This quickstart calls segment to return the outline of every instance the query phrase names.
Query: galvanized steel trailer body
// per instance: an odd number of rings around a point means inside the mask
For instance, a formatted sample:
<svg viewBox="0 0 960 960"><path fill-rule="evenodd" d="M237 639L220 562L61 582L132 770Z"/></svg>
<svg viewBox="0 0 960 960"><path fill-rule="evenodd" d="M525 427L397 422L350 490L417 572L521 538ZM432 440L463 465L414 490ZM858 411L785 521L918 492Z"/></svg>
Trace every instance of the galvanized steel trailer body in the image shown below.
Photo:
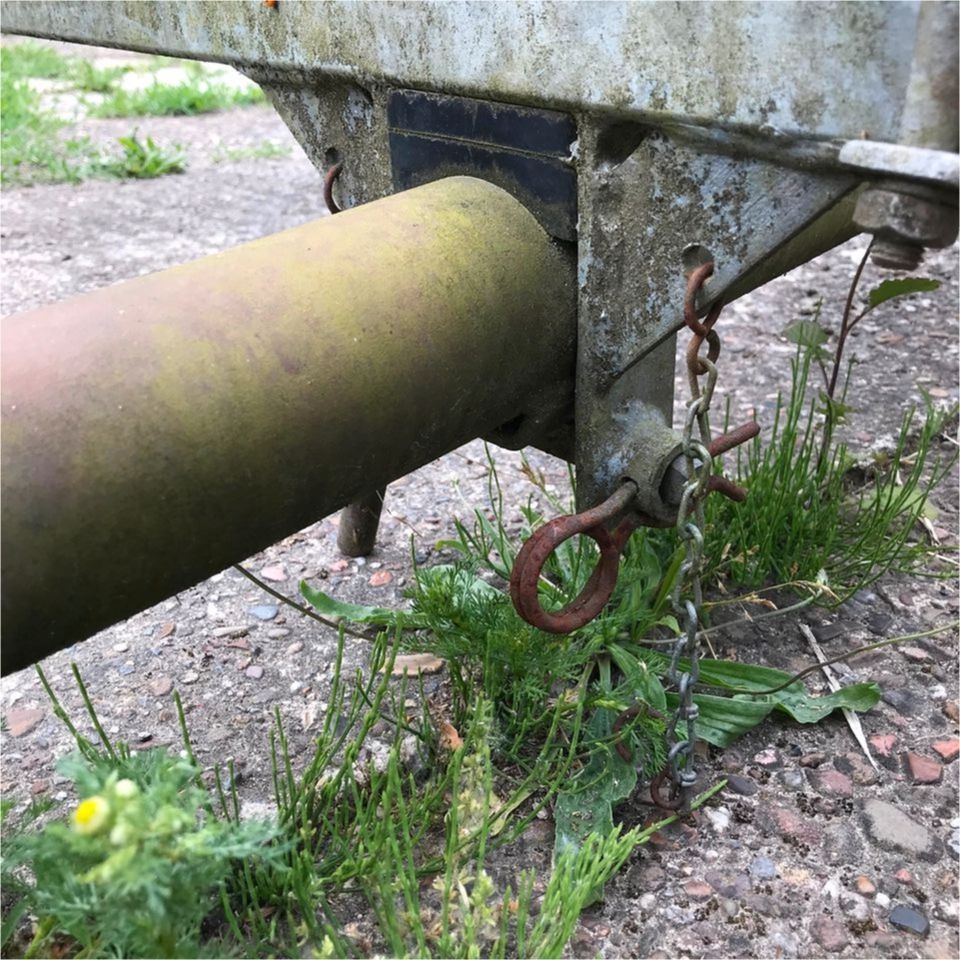
<svg viewBox="0 0 960 960"><path fill-rule="evenodd" d="M367 203L403 188L458 173L488 178L521 200L559 244L575 246L578 342L575 375L545 384L534 402L493 436L506 445L533 443L577 461L582 506L598 504L613 493L629 464L647 464L637 498L647 514L675 515L659 484L677 455L671 423L675 332L681 325L686 273L711 260L717 268L696 302L699 316L867 228L881 238L889 261L915 260L918 246L949 243L956 234L957 148L957 4L912 2L644 3L627 2L431 3L189 2L2 2L0 22L5 31L229 63L259 82L319 170L346 159L336 186L344 208ZM359 478L353 496L371 490Z"/></svg>

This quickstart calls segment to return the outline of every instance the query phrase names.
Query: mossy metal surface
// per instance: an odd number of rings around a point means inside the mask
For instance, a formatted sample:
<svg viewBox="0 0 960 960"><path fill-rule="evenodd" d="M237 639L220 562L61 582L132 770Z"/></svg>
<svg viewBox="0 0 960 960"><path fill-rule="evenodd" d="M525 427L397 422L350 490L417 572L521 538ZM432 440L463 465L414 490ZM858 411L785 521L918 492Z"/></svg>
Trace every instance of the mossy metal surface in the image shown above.
<svg viewBox="0 0 960 960"><path fill-rule="evenodd" d="M572 267L524 208L502 190L479 180L455 177L400 194L189 264L3 320L3 672L18 668L200 580L466 441L524 413L527 400L546 383L572 379L576 335Z"/></svg>

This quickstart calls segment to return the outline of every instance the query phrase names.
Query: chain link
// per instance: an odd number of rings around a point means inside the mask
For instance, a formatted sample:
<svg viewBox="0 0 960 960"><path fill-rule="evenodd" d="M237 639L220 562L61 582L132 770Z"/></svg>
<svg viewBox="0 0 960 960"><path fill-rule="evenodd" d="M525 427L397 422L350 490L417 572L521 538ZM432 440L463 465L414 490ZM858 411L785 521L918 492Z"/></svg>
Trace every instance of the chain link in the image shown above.
<svg viewBox="0 0 960 960"><path fill-rule="evenodd" d="M699 638L703 593L701 578L704 555L704 501L713 471L713 461L708 448L710 443L709 413L717 378L717 369L713 361L719 353L719 342L715 331L709 330L710 359L698 355L699 347L706 337L694 335L695 346L688 355L688 369L692 395L688 405L682 436L682 454L685 460L688 480L683 489L676 522L677 533L686 551L671 597L673 609L682 630L672 649L668 680L677 689L678 703L666 728L667 770L678 800L677 809L687 813L697 779L694 752L697 741L698 706L693 699L694 688L699 678ZM681 668L683 658L687 661L686 669ZM686 587L690 597L682 596ZM694 436L695 425L699 436Z"/></svg>

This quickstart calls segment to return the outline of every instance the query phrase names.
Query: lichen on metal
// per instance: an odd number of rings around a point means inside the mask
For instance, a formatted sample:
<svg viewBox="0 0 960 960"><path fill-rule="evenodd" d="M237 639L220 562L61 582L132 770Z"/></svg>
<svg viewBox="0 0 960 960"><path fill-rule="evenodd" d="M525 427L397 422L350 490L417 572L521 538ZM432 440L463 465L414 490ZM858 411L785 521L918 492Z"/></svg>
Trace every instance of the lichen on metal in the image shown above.
<svg viewBox="0 0 960 960"><path fill-rule="evenodd" d="M895 139L910 71L918 2L811 3L807 2L596 2L320 3L286 0L269 10L258 0L225 3L209 0L150 2L68 2L44 0L26 3L5 1L1 7L4 31L231 63L241 68L271 67L310 85L324 77L457 94L583 112L602 111L652 122L684 117L708 125L767 128L791 135L854 138L867 131L871 139Z"/></svg>

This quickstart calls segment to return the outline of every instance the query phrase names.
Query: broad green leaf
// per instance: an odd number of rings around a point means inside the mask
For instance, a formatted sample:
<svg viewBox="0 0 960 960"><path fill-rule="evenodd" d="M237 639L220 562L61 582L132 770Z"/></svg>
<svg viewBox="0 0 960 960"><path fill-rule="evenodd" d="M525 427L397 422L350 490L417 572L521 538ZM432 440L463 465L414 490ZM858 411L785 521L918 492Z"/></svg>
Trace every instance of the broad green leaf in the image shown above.
<svg viewBox="0 0 960 960"><path fill-rule="evenodd" d="M916 293L933 291L940 287L940 281L926 278L906 277L907 278L886 279L868 293L868 311L891 299Z"/></svg>
<svg viewBox="0 0 960 960"><path fill-rule="evenodd" d="M798 319L791 322L783 331L783 335L791 342L804 347L817 348L829 339L828 332L816 322L811 320Z"/></svg>
<svg viewBox="0 0 960 960"><path fill-rule="evenodd" d="M413 626L416 618L412 613L387 608L364 606L336 600L323 592L310 587L305 581L300 581L300 593L321 615L333 618L341 618L354 623L368 623L392 627L402 621L406 626Z"/></svg>
<svg viewBox="0 0 960 960"><path fill-rule="evenodd" d="M587 741L592 747L589 762L562 792L558 794L554 812L556 828L554 853L555 859L568 851L578 851L592 832L604 838L614 830L612 810L613 805L629 796L637 785L637 773L634 765L623 760L609 742L616 713L607 709L597 709L589 721Z"/></svg>
<svg viewBox="0 0 960 960"><path fill-rule="evenodd" d="M694 698L699 710L696 728L698 737L718 747L727 747L738 737L752 729L763 721L775 707L773 700L759 700L736 697L730 698L697 693ZM671 711L676 709L679 699L677 694L670 693L666 695L667 709ZM681 723L678 728L685 734L685 725Z"/></svg>

